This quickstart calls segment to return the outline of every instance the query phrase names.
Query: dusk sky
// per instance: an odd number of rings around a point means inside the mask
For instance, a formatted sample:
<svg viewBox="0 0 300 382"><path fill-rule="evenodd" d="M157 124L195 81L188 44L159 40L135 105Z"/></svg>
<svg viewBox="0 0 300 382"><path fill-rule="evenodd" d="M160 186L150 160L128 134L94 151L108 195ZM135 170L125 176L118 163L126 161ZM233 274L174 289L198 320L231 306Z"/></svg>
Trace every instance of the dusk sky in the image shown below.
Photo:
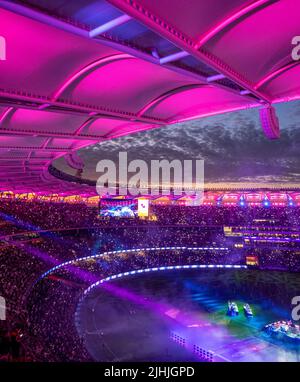
<svg viewBox="0 0 300 382"><path fill-rule="evenodd" d="M137 159L143 159L147 161L153 159L205 159L205 183L231 182L288 183L300 183L300 100L275 106L280 121L281 131L281 139L271 141L265 138L260 124L258 110L255 109L225 114L187 122L138 133L101 143L82 149L79 153L85 163L83 177L95 179L100 175L96 173L96 163L102 159L111 159L116 161L120 151L128 151L128 160ZM67 169L64 159L60 159L55 164L59 169ZM74 169L68 171L74 174Z"/></svg>

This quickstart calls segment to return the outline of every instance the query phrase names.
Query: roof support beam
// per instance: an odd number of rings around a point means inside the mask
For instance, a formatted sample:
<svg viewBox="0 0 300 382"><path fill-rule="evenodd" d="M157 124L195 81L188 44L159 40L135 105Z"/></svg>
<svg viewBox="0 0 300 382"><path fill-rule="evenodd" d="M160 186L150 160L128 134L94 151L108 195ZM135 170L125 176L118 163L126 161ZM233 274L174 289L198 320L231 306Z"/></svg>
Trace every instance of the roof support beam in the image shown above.
<svg viewBox="0 0 300 382"><path fill-rule="evenodd" d="M172 124L184 122L191 120L198 119L196 118L201 118L223 114L235 111L246 110L259 107L257 103L253 102L252 104L248 104L243 107L241 106L236 107L232 107L225 109L217 111L219 112L213 111L211 112L209 111L202 114L190 116L186 116L183 114L180 115L168 120L168 124Z"/></svg>
<svg viewBox="0 0 300 382"><path fill-rule="evenodd" d="M6 173L0 173L0 179L12 179L12 177L14 178L19 174L18 178L17 176L17 181L21 181L22 179L26 179L30 178L30 179L39 177L39 174L37 173L33 173L30 171L26 172L26 174L24 174L24 172L19 170L19 171L12 172ZM14 181L16 180L15 178Z"/></svg>
<svg viewBox="0 0 300 382"><path fill-rule="evenodd" d="M46 138L41 147L43 149L47 148L48 145L53 138L51 137L47 137L49 138Z"/></svg>
<svg viewBox="0 0 300 382"><path fill-rule="evenodd" d="M171 62L176 61L180 59L190 55L190 54L184 51L180 51L180 52L175 53L168 56L167 56L160 58L160 61L159 61L161 65Z"/></svg>
<svg viewBox="0 0 300 382"><path fill-rule="evenodd" d="M241 90L240 93L242 95L248 95L252 93L248 90Z"/></svg>
<svg viewBox="0 0 300 382"><path fill-rule="evenodd" d="M294 61L268 74L264 77L255 85L255 89L258 89L264 85L272 80L279 75L293 68L298 65L299 65L300 61Z"/></svg>
<svg viewBox="0 0 300 382"><path fill-rule="evenodd" d="M1 159L0 162L0 168L4 168L8 170L9 171L11 169L15 169L13 168L19 169L20 167L20 165L19 164L11 165L1 164ZM44 166L44 164L33 163L29 163L31 164L28 164L28 166L33 167L39 168L43 168ZM34 168L33 171L35 170Z"/></svg>
<svg viewBox="0 0 300 382"><path fill-rule="evenodd" d="M78 135L77 131L81 131L84 127L85 123L87 125L89 125L85 122L77 129L75 133L56 133L44 131L35 131L23 130L19 131L14 129L10 129L0 130L0 136L8 136L6 135L13 136L28 136L32 137L34 135L38 137L57 138L67 138L77 140L88 140L98 142L103 137L99 135L91 135L87 134L82 136Z"/></svg>
<svg viewBox="0 0 300 382"><path fill-rule="evenodd" d="M226 76L222 74L216 74L218 75L214 75L207 78L207 81L208 83L224 79L225 77L226 79Z"/></svg>
<svg viewBox="0 0 300 382"><path fill-rule="evenodd" d="M91 72L92 71L116 61L128 59L132 59L136 58L128 54L122 53L124 54L117 54L104 57L101 58L89 64L83 68L76 72L67 80L64 83L54 94L51 100L51 102L53 102L57 101L60 96L77 80L85 76Z"/></svg>
<svg viewBox="0 0 300 382"><path fill-rule="evenodd" d="M193 89L202 87L207 85L199 84L189 84L191 85L186 85L175 88L168 91L162 94L151 101L146 105L138 112L138 116L139 116L143 115L146 111L158 104L164 100L176 94L187 91Z"/></svg>
<svg viewBox="0 0 300 382"><path fill-rule="evenodd" d="M0 160L0 164L1 162L1 161L8 162L22 162L23 160L27 160L27 157L29 156L17 157L13 157L5 156L1 155ZM30 163L32 164L36 163L36 165L45 165L47 162L52 160L56 158L50 157L44 158L40 157L42 158L32 158L30 159Z"/></svg>
<svg viewBox="0 0 300 382"><path fill-rule="evenodd" d="M14 107L7 107L6 109L0 117L0 128L2 128L4 124L16 110Z"/></svg>
<svg viewBox="0 0 300 382"><path fill-rule="evenodd" d="M51 108L47 107L47 111L69 114L80 115L92 115L112 119L130 121L137 118L135 113L111 110L98 106L77 104L78 103L69 102L65 101L51 101ZM22 109L39 110L39 106L45 104L44 98L36 95L29 96L31 95L0 91L0 105L19 107L22 102ZM165 121L155 118L142 118L137 121L161 125L165 124Z"/></svg>
<svg viewBox="0 0 300 382"><path fill-rule="evenodd" d="M34 152L40 151L38 152L43 151L48 152L46 151L53 152L60 152L62 153L69 152L73 151L69 148L64 148L52 147L48 148L48 147L43 148L39 147L32 147L14 146L0 146L0 151L16 150L25 151L36 151ZM1 155L0 157L0 162L1 160Z"/></svg>
<svg viewBox="0 0 300 382"><path fill-rule="evenodd" d="M80 134L85 128L90 126L90 125L97 119L92 117L88 119L80 126L79 126L74 133L74 137L79 137ZM86 136L82 137L86 139L88 136L89 135L84 135ZM101 139L100 135L98 138L99 139Z"/></svg>

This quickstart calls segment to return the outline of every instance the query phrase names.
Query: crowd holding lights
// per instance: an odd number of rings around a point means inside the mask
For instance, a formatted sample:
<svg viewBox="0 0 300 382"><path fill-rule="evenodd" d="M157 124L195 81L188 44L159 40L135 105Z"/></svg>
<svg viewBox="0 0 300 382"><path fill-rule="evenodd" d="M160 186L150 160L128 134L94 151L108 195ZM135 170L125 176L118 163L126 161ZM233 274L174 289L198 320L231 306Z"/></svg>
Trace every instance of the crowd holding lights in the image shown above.
<svg viewBox="0 0 300 382"><path fill-rule="evenodd" d="M177 251L198 251L196 252L203 251L228 251L228 248L220 247L168 247L157 247L141 248L137 248L125 250L110 251L98 254L85 257L79 258L62 263L50 269L39 278L42 279L45 277L61 268L68 266L68 265L77 264L82 261L90 261L88 260L119 254L124 254L138 252L161 252L168 251L166 252Z"/></svg>
<svg viewBox="0 0 300 382"><path fill-rule="evenodd" d="M296 250L300 224L300 209L265 207L250 208L243 206L228 207L204 206L196 207L174 206L152 206L152 213L156 215L156 220L125 219L100 219L98 207L90 207L85 204L56 203L37 201L31 201L29 209L27 202L20 200L1 200L0 205L0 224L1 228L0 247L0 290L7 303L7 315L10 328L0 326L1 338L15 338L20 347L13 354L6 355L7 342L0 340L0 357L6 357L48 360L74 360L89 359L76 335L72 322L77 301L90 284L69 270L67 265L71 265L86 272L91 273L96 277L94 283L107 278L132 272L144 273L148 269L166 270L170 267L190 267L195 266L211 268L225 266L245 266L245 255L257 256L260 269L300 270L300 257ZM253 240L241 246L234 247L236 237L224 235L224 226L244 227L257 233L246 236L246 230L243 239L254 237L262 238L261 234L273 233L267 245ZM284 235L291 240L283 247L273 239L276 235ZM53 334L53 327L58 329L57 335ZM52 333L50 337L46 333Z"/></svg>

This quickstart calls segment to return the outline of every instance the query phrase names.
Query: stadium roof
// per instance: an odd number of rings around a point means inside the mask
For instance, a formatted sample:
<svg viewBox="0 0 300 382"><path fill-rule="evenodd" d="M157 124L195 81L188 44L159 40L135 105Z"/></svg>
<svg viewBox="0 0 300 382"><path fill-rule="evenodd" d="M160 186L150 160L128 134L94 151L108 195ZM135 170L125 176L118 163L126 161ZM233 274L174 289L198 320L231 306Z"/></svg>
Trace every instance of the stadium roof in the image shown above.
<svg viewBox="0 0 300 382"><path fill-rule="evenodd" d="M55 158L74 153L81 147L142 130L156 128L186 120L237 110L260 107L300 98L300 66L292 58L292 39L299 34L299 20L300 2L296 0L209 0L137 0L79 0L68 2L61 0L32 0L28 1L0 1L0 79L0 170L1 190L83 193L92 191L88 186L64 182L49 174L48 167Z"/></svg>

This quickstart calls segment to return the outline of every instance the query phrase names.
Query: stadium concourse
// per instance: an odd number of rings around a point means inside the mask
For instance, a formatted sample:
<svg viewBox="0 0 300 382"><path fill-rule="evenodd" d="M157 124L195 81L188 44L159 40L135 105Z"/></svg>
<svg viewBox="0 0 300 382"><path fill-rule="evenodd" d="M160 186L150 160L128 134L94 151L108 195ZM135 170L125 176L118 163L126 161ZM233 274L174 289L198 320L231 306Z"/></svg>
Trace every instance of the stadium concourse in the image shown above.
<svg viewBox="0 0 300 382"><path fill-rule="evenodd" d="M1 199L0 204L1 234L0 241L0 290L7 303L7 320L0 323L2 331L0 353L3 360L65 361L76 360L114 360L109 351L99 356L99 350L91 350L87 334L92 329L83 329L80 323L85 321L78 310L83 303L84 291L89 296L89 286L100 280L112 282L122 276L133 277L146 271L145 275L157 270L166 271L183 269L186 273L189 268L212 272L250 272L248 279L257 283L256 292L272 300L274 310L286 302L286 296L279 292L275 299L273 281L265 280L261 291L258 281L261 276L255 272L283 271L300 272L300 208L287 206L283 207L204 206L192 207L176 205L151 205L151 214L155 215L156 219L99 218L99 208L80 203L74 203L8 199ZM277 287L282 291L289 288L288 293L296 293L297 282L285 284L283 279ZM183 359L208 360L199 356L182 354ZM240 290L244 288L243 283L232 290Z"/></svg>

